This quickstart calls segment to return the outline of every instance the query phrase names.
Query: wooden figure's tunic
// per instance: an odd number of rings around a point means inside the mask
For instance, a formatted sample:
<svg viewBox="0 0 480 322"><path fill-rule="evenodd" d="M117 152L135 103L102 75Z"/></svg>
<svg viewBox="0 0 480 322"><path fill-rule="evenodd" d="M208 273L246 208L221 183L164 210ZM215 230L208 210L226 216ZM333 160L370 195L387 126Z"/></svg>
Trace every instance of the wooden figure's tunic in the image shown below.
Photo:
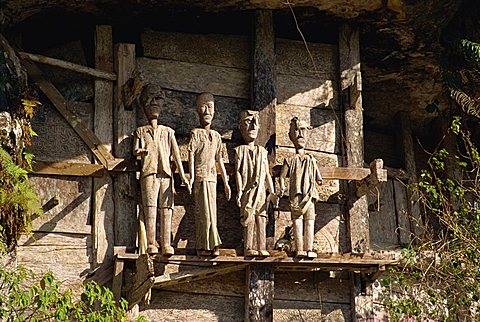
<svg viewBox="0 0 480 322"><path fill-rule="evenodd" d="M135 133L135 150L140 148L148 150L147 154L142 155L142 167L140 179L143 206L148 206L173 209L174 205L174 190L172 170L170 164L173 146L177 144L174 135L174 130L168 127L160 125L155 129L150 125L138 127Z"/></svg>
<svg viewBox="0 0 480 322"><path fill-rule="evenodd" d="M221 158L222 144L221 137L219 133L213 130L208 130L198 128L191 131L191 137L188 148L190 152L194 153L194 185L193 189L194 193L195 203L196 249L212 250L221 244L221 240L217 228L216 195L216 185L217 179L216 160Z"/></svg>
<svg viewBox="0 0 480 322"><path fill-rule="evenodd" d="M312 155L305 154L303 161L298 154L296 155L285 159L284 166L288 167L288 173L290 181L289 186L289 199L292 221L303 216L303 219L310 220L315 219L315 203L318 201L319 197L318 191L316 185L316 174L319 173L316 160Z"/></svg>
<svg viewBox="0 0 480 322"><path fill-rule="evenodd" d="M253 220L255 215L258 215L266 217L266 179L269 167L266 148L256 145L252 151L247 145L242 145L235 148L236 155L235 159L237 163L236 169L237 167L242 179L242 184L241 191L242 191L240 212L242 225L246 227Z"/></svg>

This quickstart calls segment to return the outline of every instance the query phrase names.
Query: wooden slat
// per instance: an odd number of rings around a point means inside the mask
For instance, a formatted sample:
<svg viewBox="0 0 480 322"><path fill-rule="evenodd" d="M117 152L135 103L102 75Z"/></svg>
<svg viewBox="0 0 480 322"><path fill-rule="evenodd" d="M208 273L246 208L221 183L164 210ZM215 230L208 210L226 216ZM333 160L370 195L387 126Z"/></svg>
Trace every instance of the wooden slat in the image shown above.
<svg viewBox="0 0 480 322"><path fill-rule="evenodd" d="M275 61L275 70L277 74L297 76L305 76L315 78L325 78L334 80L337 76L338 56L338 49L335 45L319 43L304 43L303 41L277 38L275 45L276 54Z"/></svg>
<svg viewBox="0 0 480 322"><path fill-rule="evenodd" d="M289 257L283 252L278 252L270 251L274 256L263 258L249 258L247 259L242 256L220 256L213 258L192 256L190 255L175 255L168 257L156 256L153 261L164 263L174 262L191 263L196 263L200 262L207 263L245 263L252 264L257 263L274 264L288 266L310 266L325 269L364 270L374 270L383 265L393 265L397 262L393 256L378 256L374 257L365 255L361 256L334 254L319 254L318 258L310 260L299 260L295 258ZM134 260L139 256L135 254L117 255L124 259Z"/></svg>
<svg viewBox="0 0 480 322"><path fill-rule="evenodd" d="M115 86L114 117L114 146L115 156L127 160L132 160L133 133L136 129L137 115L137 108L127 110L123 100L122 89L126 82L130 79L135 68L135 44L120 43L115 46L115 70L118 76ZM134 188L136 186L134 173L118 173L115 179L114 199L115 207L115 245L131 246L135 246L135 228L137 223L136 212L136 192Z"/></svg>
<svg viewBox="0 0 480 322"><path fill-rule="evenodd" d="M19 241L18 240L18 245L23 246L73 246L81 248L86 247L88 248L92 246L92 239L91 235L87 234L61 233L33 231L31 234L26 235L22 235Z"/></svg>
<svg viewBox="0 0 480 322"><path fill-rule="evenodd" d="M116 81L116 76L114 73L92 68L58 59L44 56L42 55L34 54L23 52L18 52L19 55L22 59L57 67L89 75L95 77L104 79L112 81Z"/></svg>
<svg viewBox="0 0 480 322"><path fill-rule="evenodd" d="M274 321L279 322L302 321L325 321L346 322L350 322L352 321L349 315L350 311L350 305L339 303L331 303L320 298L315 301L308 302L292 300L274 300Z"/></svg>
<svg viewBox="0 0 480 322"><path fill-rule="evenodd" d="M398 238L397 223L395 211L395 203L396 195L394 195L393 185L393 181L389 180L378 185L378 189L375 189L369 192L367 196L369 203L369 221L371 244L372 249L378 250L393 249L398 246Z"/></svg>
<svg viewBox="0 0 480 322"><path fill-rule="evenodd" d="M395 201L396 216L397 220L398 229L399 241L401 245L409 245L411 238L411 229L409 217L408 197L407 192L407 187L402 183L397 180L393 180Z"/></svg>
<svg viewBox="0 0 480 322"><path fill-rule="evenodd" d="M75 163L69 162L57 162L35 161L33 165L33 174L54 175L79 176L92 177L100 177L104 175L106 171L102 165L96 164Z"/></svg>
<svg viewBox="0 0 480 322"><path fill-rule="evenodd" d="M319 78L300 76L283 75L281 74L276 76L277 83L278 103L303 106L308 107L338 109L338 102L337 87L335 79Z"/></svg>
<svg viewBox="0 0 480 322"><path fill-rule="evenodd" d="M196 93L209 92L216 95L248 99L250 98L249 91L249 72L242 69L230 68L169 60L145 58L141 57L136 59L138 66L143 72L146 81L159 84L162 88Z"/></svg>
<svg viewBox="0 0 480 322"><path fill-rule="evenodd" d="M413 139L413 135L410 118L408 114L404 112L400 112L396 115L397 133L397 140L400 147L405 169L409 177L408 183L413 183L417 182L416 164L415 157ZM412 232L414 232L416 236L420 236L424 230L421 218L420 207L418 203L418 196L417 192L408 191L408 198L410 201L409 205L410 223Z"/></svg>
<svg viewBox="0 0 480 322"><path fill-rule="evenodd" d="M92 183L90 178L82 177L78 177L62 176L61 179L57 177L52 177L31 175L29 179L35 188L35 192L39 198L40 204L46 209L43 215L32 218L32 231L64 233L91 234L92 228L89 222L92 190Z"/></svg>
<svg viewBox="0 0 480 322"><path fill-rule="evenodd" d="M58 263L67 264L71 263L78 264L85 264L86 268L90 268L90 262L89 258L91 255L91 249L86 246L61 246L18 246L16 255L18 262L26 264L30 262L41 263Z"/></svg>
<svg viewBox="0 0 480 322"><path fill-rule="evenodd" d="M114 234L114 230L115 206L113 198L113 179L109 176L105 176L93 179L93 213L94 261L94 265L98 265L108 258L112 258L113 254ZM94 132L102 143L102 148L110 153L112 149L113 133L113 82L95 78L94 85ZM108 71L113 71L113 42L112 27L107 25L98 25L95 31L95 66L100 69Z"/></svg>
<svg viewBox="0 0 480 322"><path fill-rule="evenodd" d="M108 162L114 159L110 152L104 147L101 141L75 113L69 103L51 82L44 78L43 74L39 68L34 63L23 60L22 64L26 69L28 74L37 85L72 127L75 131L83 140L102 164L106 167Z"/></svg>
<svg viewBox="0 0 480 322"><path fill-rule="evenodd" d="M243 307L244 301L242 297L236 297L219 295L183 293L174 291L160 290L153 290L152 295L151 304L142 307L141 315L149 321L238 321L243 321Z"/></svg>
<svg viewBox="0 0 480 322"><path fill-rule="evenodd" d="M250 70L250 43L248 37L244 36L220 34L199 34L181 33L165 32L146 30L142 35L143 55L146 57L175 60L184 62L205 64L214 66L231 67Z"/></svg>

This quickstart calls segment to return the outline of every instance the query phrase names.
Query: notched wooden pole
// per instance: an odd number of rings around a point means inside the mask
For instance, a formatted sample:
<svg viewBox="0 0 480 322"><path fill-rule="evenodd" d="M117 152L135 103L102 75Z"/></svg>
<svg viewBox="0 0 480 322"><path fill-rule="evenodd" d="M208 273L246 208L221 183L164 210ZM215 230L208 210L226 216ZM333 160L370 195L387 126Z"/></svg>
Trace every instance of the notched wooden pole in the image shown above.
<svg viewBox="0 0 480 322"><path fill-rule="evenodd" d="M273 269L270 265L258 264L252 264L247 267L246 274L245 311L245 321L273 321L273 308L274 286L274 276Z"/></svg>

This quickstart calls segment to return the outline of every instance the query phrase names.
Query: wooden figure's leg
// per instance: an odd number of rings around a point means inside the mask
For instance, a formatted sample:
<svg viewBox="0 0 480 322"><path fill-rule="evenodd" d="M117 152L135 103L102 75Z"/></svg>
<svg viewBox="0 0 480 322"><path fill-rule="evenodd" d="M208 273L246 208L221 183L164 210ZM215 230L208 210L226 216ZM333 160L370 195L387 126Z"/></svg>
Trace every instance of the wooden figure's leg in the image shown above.
<svg viewBox="0 0 480 322"><path fill-rule="evenodd" d="M171 244L171 226L172 216L173 210L169 208L161 208L160 211L161 223L160 232L161 236L161 240L162 254L167 256L174 255L174 250Z"/></svg>
<svg viewBox="0 0 480 322"><path fill-rule="evenodd" d="M315 258L318 256L317 255L313 250L314 234L314 230L315 220L311 219L307 219L309 220L305 220L305 248L307 251L307 256L310 258Z"/></svg>
<svg viewBox="0 0 480 322"><path fill-rule="evenodd" d="M266 217L262 216L256 216L257 240L257 250L259 251L259 255L262 256L268 256L270 255L268 251L266 249Z"/></svg>
<svg viewBox="0 0 480 322"><path fill-rule="evenodd" d="M156 223L157 211L157 207L149 206L145 206L144 209L145 221L147 236L147 251L149 254L153 254L158 253L158 249L156 245L155 234L156 236Z"/></svg>
<svg viewBox="0 0 480 322"><path fill-rule="evenodd" d="M296 256L299 257L306 257L307 253L304 249L303 230L303 218L301 217L299 218L298 218L293 221L294 229L294 235L296 247Z"/></svg>
<svg viewBox="0 0 480 322"><path fill-rule="evenodd" d="M244 229L244 256L256 256L258 255L258 251L254 250L253 243L253 239L255 231L255 220L251 220Z"/></svg>

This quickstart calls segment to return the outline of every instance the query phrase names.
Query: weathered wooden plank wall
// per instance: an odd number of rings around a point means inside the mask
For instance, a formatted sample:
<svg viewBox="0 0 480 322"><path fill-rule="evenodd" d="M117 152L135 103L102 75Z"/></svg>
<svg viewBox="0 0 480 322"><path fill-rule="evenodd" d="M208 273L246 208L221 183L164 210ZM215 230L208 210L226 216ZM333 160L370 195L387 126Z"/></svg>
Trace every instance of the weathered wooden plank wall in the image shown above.
<svg viewBox="0 0 480 322"><path fill-rule="evenodd" d="M30 177L45 211L45 215L34 218L31 235L21 237L17 251L17 262L37 272L52 271L59 280L63 282L63 286L76 291L82 289L81 277L90 271L93 259L92 244L92 199L93 189L92 178L87 177L31 175ZM50 103L46 103L37 110L32 122L32 127L38 135L32 139L32 145L29 149L35 156L37 160L44 161L83 163L90 163L94 160L91 151L56 109ZM48 79L52 80L66 98L72 100L74 112L93 130L93 104L80 101L93 99L93 84L90 78L73 72L47 66L40 66ZM41 53L50 56L85 65L86 61L80 42L72 42Z"/></svg>
<svg viewBox="0 0 480 322"><path fill-rule="evenodd" d="M152 304L140 306L141 314L152 320L179 320L237 321L242 320L244 312L244 293L245 271L226 274L208 279L167 287L161 290L154 290L152 294ZM322 272L280 272L275 272L275 292L273 301L274 313L274 321L293 321L300 320L317 321L323 320L330 321L350 321L350 309L348 288L349 284L348 275L343 279L329 278L328 273Z"/></svg>

